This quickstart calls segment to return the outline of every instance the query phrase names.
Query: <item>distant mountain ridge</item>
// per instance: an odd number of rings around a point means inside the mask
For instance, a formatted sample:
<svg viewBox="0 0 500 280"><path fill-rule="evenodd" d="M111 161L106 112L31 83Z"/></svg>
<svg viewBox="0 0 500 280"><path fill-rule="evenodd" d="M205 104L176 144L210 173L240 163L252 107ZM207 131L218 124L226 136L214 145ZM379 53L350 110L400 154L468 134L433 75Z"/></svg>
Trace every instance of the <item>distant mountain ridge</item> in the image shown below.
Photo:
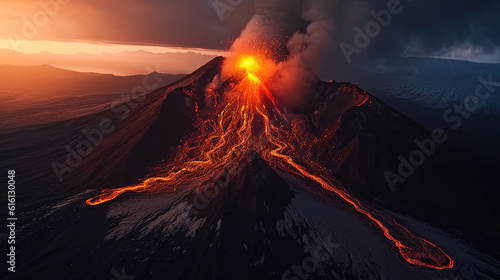
<svg viewBox="0 0 500 280"><path fill-rule="evenodd" d="M146 93L166 86L181 79L187 75L173 75L154 72L147 75L117 76L110 74L105 74L86 72L78 72L54 67L49 65L25 66L0 65L0 125L0 130L43 124L70 119L108 109L116 102L122 102L131 98L131 93L138 94Z"/></svg>
<svg viewBox="0 0 500 280"><path fill-rule="evenodd" d="M110 74L104 74L88 72L78 72L54 67L49 65L27 66L4 65L0 65L0 92L18 96L22 96L25 98L50 99L75 95L83 95L101 93L120 93L127 92L137 85L142 85L145 77L154 75L160 79L158 87L165 86L185 76L184 74L176 75L164 74L153 72L147 75L117 76Z"/></svg>

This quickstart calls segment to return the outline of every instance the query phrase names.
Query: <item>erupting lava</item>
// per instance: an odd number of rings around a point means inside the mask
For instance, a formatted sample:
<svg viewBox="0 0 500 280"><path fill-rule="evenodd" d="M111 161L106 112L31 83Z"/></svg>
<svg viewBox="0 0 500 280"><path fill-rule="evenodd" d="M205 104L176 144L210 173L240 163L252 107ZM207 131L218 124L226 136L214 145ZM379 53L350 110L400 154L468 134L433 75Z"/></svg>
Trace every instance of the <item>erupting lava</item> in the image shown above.
<svg viewBox="0 0 500 280"><path fill-rule="evenodd" d="M293 136L292 129L300 129L292 123L285 111L278 103L266 86L266 82L272 77L276 64L264 55L245 54L226 59L224 69L233 77L228 80L230 88L224 95L224 100L217 105L214 118L198 122L198 133L185 141L176 157L165 173L145 180L140 184L116 189L105 189L99 196L86 200L88 205L97 205L109 201L126 192L144 192L175 191L176 187L184 184L200 188L239 156L255 151L274 168L299 176L304 179L317 183L323 188L334 193L352 207L368 221L381 230L384 236L396 246L404 259L411 264L438 269L452 268L455 262L434 244L413 234L385 214L367 207L347 193L341 185L320 168L303 148L291 144ZM310 143L312 139L305 139L301 143Z"/></svg>

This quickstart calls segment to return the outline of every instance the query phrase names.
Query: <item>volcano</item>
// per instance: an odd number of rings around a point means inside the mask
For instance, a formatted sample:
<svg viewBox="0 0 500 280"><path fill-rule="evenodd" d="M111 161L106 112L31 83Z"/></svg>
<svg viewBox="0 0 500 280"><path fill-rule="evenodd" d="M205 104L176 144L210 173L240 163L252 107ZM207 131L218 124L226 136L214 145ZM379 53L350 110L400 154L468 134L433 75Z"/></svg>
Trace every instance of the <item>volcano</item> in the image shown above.
<svg viewBox="0 0 500 280"><path fill-rule="evenodd" d="M497 279L500 275L499 262L481 249L481 243L472 247L463 241L476 236L473 231L467 236L435 225L455 211L464 211L459 203L465 194L453 189L456 182L481 182L472 174L463 171L460 176L448 176L449 162L454 162L462 170L467 168L462 157L450 145L445 145L400 188L393 193L385 180L384 172L398 169L398 156L414 149L413 140L429 137L428 131L356 86L348 83L318 81L313 88L311 97L301 107L289 112L267 87L258 62L247 57L237 60L235 73L217 88L211 87L215 77L223 71L224 58L218 57L182 80L133 101L129 115L116 122L116 129L99 144L70 175L71 183L59 182L48 167L61 153L46 155L37 168L19 168L29 177L41 178L35 183L25 183L18 197L28 202L20 218L28 222L20 230L19 246L29 248L34 254L19 256L19 274L28 279L108 279L121 273L144 279L399 279ZM75 127L75 132L104 118L117 119L116 112L104 111L90 116L23 131L13 131L8 139L29 135L35 137L59 127ZM480 229L487 233L496 231L485 226L487 218L475 219L483 213L479 207L464 223L448 218L449 226ZM30 143L7 143L19 150L28 148Z"/></svg>

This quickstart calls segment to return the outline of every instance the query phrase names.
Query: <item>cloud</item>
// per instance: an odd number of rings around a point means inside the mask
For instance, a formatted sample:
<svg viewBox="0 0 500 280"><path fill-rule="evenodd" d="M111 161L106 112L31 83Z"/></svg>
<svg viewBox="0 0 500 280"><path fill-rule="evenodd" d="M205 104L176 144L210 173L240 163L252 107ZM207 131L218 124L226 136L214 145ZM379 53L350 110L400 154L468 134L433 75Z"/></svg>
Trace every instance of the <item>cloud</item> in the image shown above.
<svg viewBox="0 0 500 280"><path fill-rule="evenodd" d="M224 49L228 47L228 42L237 37L256 11L260 15L280 22L285 34L290 35L296 32L307 34L306 28L311 21L320 21L316 18L328 18L333 21L334 31L330 33L330 43L325 51L328 55L320 62L318 75L323 79L336 79L349 70L338 44L343 41L352 42L355 26L363 26L372 19L370 10L377 11L387 6L388 0L244 0L232 10L225 13L222 22L213 6L213 0L194 0L172 1L148 0L139 1L129 0L116 1L112 0L96 0L78 1L74 0L63 6L44 28L40 29L34 40L105 42L118 44L171 46L195 48ZM405 10L399 15L394 16L390 25L384 29L358 57L360 63L379 58L405 55L410 45L418 42L419 53L430 56L445 50L449 50L448 57L459 57L459 53L463 53L461 45L470 43L475 48L476 58L484 60L495 59L495 50L500 44L498 13L500 9L500 1L492 0L465 0L458 3L453 0L429 1L418 1L400 0ZM4 9L0 10L0 38L6 38L10 31L20 35L23 27L23 18L29 19L40 10L39 1L19 0L2 3ZM314 36L307 39L314 41Z"/></svg>
<svg viewBox="0 0 500 280"><path fill-rule="evenodd" d="M318 21L312 21L307 27L305 33L299 32L295 33L290 39L287 44L290 55L285 61L278 64L278 68L277 75L272 86L273 91L278 99L282 100L286 105L292 108L299 106L308 95L311 88L319 79L319 72L323 59L326 54L327 46L331 44L330 38L333 31L333 21L329 18L314 18Z"/></svg>
<svg viewBox="0 0 500 280"><path fill-rule="evenodd" d="M500 2L491 0L477 1L467 0L458 2L450 0L424 1L414 2L400 1L405 5L405 9L400 15L396 16L390 26L385 30L385 34L376 39L374 46L370 49L372 57L379 56L386 56L406 54L410 48L421 53L436 54L448 50L452 56L453 49L469 48L467 46L474 46L482 49L486 52L492 52L500 43L500 36L497 35L500 24L498 20L498 12L500 8Z"/></svg>
<svg viewBox="0 0 500 280"><path fill-rule="evenodd" d="M304 12L308 7L321 7L315 11L323 16L327 15L335 20L335 41L352 39L354 26L364 26L371 18L369 12L387 7L388 0L242 0L240 4L224 14L224 22L220 19L211 0L194 0L172 1L148 0L139 1L129 0L116 1L112 0L88 0L86 1L72 1L61 7L57 14L45 28L41 29L35 40L72 41L76 40L147 45L159 45L221 49L226 48L228 39L238 35L255 12L255 6L258 13L275 19L282 23L285 28L291 31L305 31ZM443 46L465 41L470 35L470 25L475 26L474 45L500 45L498 13L500 9L500 2L495 0L484 0L480 1L466 0L458 2L452 0L430 1L419 1L399 0L405 9L400 16L395 16L392 23L374 41L368 50L368 57L382 55L399 54L405 50L405 45L409 38L416 38L429 48L439 49ZM23 17L30 18L40 9L38 1L20 0L2 4L5 8L0 11L0 38L5 38L8 32L20 33L23 25ZM338 47L330 49L332 53L339 51Z"/></svg>
<svg viewBox="0 0 500 280"><path fill-rule="evenodd" d="M407 47L404 54L405 56L414 57L426 57L446 59L461 60L482 63L500 63L500 47L492 48L485 48L484 46L476 45L472 41L467 41L462 43L458 43L448 46L444 46L440 49L427 50L420 42L411 42Z"/></svg>
<svg viewBox="0 0 500 280"><path fill-rule="evenodd" d="M70 41L91 41L147 45L158 45L220 49L224 47L223 43L237 29L241 30L250 16L244 16L253 12L253 8L247 9L251 1L247 1L230 14L227 21L221 22L211 1L188 0L176 1L142 0L144 1L126 0L117 1L111 0L95 0L79 1L73 0L61 6L46 26L37 30L36 37L28 39L37 40ZM36 14L43 10L39 5L39 1L21 0L2 4L0 15L0 38L6 38L10 32L21 34L26 19L31 21ZM237 15L243 21L238 25L231 21L232 17Z"/></svg>

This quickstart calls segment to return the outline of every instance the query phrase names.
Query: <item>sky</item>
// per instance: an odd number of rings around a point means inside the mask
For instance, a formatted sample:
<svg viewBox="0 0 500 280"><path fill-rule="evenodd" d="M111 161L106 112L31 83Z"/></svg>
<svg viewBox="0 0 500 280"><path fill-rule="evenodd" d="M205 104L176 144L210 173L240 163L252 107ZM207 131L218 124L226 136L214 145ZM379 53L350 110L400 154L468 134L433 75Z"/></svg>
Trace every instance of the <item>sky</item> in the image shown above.
<svg viewBox="0 0 500 280"><path fill-rule="evenodd" d="M26 65L31 64L47 64L72 70L111 73L121 75L145 73L151 68L158 68L171 74L189 73L218 55L224 55L228 38L244 25L248 19L242 19L240 25L231 23L231 16L221 20L213 6L211 1L188 0L178 1L141 1L123 0L119 1L101 0L46 0L36 1L22 0L16 1L0 0L0 64ZM233 11L232 16L239 16L238 11ZM128 65L124 67L124 60L129 61ZM88 65L90 61L99 64Z"/></svg>
<svg viewBox="0 0 500 280"><path fill-rule="evenodd" d="M326 76L337 65L345 64L345 55L340 47L342 41L354 47L355 27L365 28L366 24L374 20L373 14L387 9L389 3L396 0L187 0L39 0L0 0L0 64L29 65L46 64L67 69L124 75L146 73L152 68L174 74L189 73L218 55L224 55L231 41L235 39L255 12L270 13L287 27L289 32L304 31L303 19L306 5L321 7L322 13L332 19L332 33L328 48L329 57L322 68ZM483 62L500 63L500 19L500 1L488 0L475 1L465 0L416 1L400 0L398 5L403 9L400 13L391 15L391 22L378 33L362 51L351 56L353 63L361 63L371 60L403 56L438 57Z"/></svg>

